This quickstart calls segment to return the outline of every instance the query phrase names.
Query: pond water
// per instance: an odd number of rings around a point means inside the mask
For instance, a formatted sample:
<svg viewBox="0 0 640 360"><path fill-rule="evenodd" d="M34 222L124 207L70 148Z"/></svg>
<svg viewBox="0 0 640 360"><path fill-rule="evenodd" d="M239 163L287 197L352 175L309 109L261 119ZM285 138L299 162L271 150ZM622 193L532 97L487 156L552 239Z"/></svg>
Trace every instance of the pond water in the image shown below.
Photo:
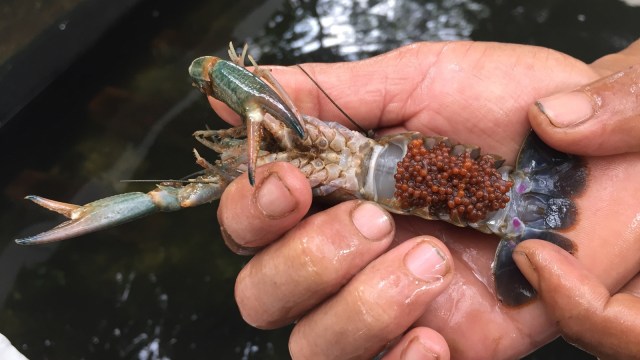
<svg viewBox="0 0 640 360"><path fill-rule="evenodd" d="M620 49L640 36L640 9L614 0L517 1L429 0L345 1L333 0L205 1L178 2L165 0L141 3L23 111L0 130L0 155L3 166L0 182L0 331L31 359L288 359L287 342L289 328L266 332L249 327L242 320L233 301L233 280L246 259L230 253L221 241L213 205L170 214L160 214L107 231L56 244L37 247L19 247L12 240L54 226L61 219L21 199L29 193L82 204L117 192L150 190L150 184L122 183L121 179L171 179L197 171L191 152L196 143L189 136L195 129L224 126L197 91L192 88L186 71L192 59L203 54L224 56L228 41L251 44L251 53L264 65L361 59L416 41L469 39L524 43L551 47L587 61ZM593 358L559 340L528 358Z"/></svg>

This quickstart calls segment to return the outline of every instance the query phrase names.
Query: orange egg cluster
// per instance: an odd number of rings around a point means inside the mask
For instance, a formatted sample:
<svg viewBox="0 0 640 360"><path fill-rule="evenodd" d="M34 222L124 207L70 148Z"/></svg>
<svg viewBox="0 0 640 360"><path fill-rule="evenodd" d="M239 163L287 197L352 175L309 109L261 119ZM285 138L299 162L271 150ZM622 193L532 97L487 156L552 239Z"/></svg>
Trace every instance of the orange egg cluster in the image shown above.
<svg viewBox="0 0 640 360"><path fill-rule="evenodd" d="M488 213L505 207L510 199L507 194L512 186L512 182L503 180L500 174L495 167L496 160L491 155L484 155L473 158L469 151L464 151L458 155L452 155L452 148L443 142L439 142L431 149L425 148L423 139L416 139L409 142L407 154L397 165L397 170L395 175L396 185L395 197L403 209L420 208L429 206L430 215L444 214L448 212L452 219L459 219L465 222L472 223L485 219Z"/></svg>

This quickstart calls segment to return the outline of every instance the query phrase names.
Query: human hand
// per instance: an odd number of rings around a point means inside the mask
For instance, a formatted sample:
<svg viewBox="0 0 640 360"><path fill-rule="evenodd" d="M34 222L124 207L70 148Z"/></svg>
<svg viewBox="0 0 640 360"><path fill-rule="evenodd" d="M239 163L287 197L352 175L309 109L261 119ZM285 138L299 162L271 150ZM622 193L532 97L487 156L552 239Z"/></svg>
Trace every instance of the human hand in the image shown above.
<svg viewBox="0 0 640 360"><path fill-rule="evenodd" d="M528 240L519 244L514 251L514 260L525 276L537 291L548 312L556 321L562 335L567 341L593 354L599 358L616 359L640 359L640 345L637 340L640 336L640 273L613 295L600 279L590 272L588 267L562 249L548 242L539 240Z"/></svg>
<svg viewBox="0 0 640 360"><path fill-rule="evenodd" d="M640 273L614 294L578 260L550 243L537 240L530 240L519 244L514 253L514 259L523 273L539 293L541 299L551 316L556 320L562 335L570 342L602 358L640 358L640 345L637 341L640 336ZM604 61L609 67L624 69L568 93L564 92L539 100L540 105L531 107L529 113L532 125L540 136L549 143L568 152L595 156L635 152L640 151L640 73L640 40L624 51L596 62L593 66L601 66ZM640 215L636 215L632 224L640 222ZM625 69L629 62L636 64ZM616 239L612 238L610 243L615 244Z"/></svg>
<svg viewBox="0 0 640 360"><path fill-rule="evenodd" d="M350 220L359 205L349 202L312 215L300 223L311 203L308 185L300 173L285 164L272 164L259 170L256 189L250 188L244 176L230 185L220 202L219 219L228 242L236 249L265 247L243 269L237 280L236 297L244 319L261 328L277 327L298 319L289 342L294 358L368 357L410 327L415 327L386 355L391 359L399 358L408 342L446 359L447 344L454 358L512 358L526 354L558 335L553 320L538 301L519 308L504 308L495 298L490 268L497 241L490 236L446 224L409 217L395 217L389 232L379 231L380 239L372 243ZM449 136L461 142L480 144L485 152L504 155L511 164L528 129L527 107L537 99L596 80L603 74L570 57L547 49L501 43L418 43L372 59L353 63L303 65L364 128L376 128L383 132L412 131ZM577 243L579 260L591 263L593 272L609 289L617 289L639 271L634 256L640 249L637 239L640 229L631 226L640 206L624 193L611 190L613 176L616 186L636 194L640 187L635 178L640 175L640 158L636 153L604 158L588 158L589 178L586 190L577 201L580 217L576 227L565 234ZM296 68L274 68L274 73L302 112L327 120L341 120L341 115ZM432 244L447 266L431 267L431 281L426 284L410 276L404 262L409 251L422 242ZM275 173L285 186L276 199L294 199L275 216L261 209L260 190ZM214 108L230 122L239 121L215 101ZM378 214L371 223L384 224L389 217ZM609 238L619 239L615 248L606 243ZM449 252L441 243L425 234L444 240Z"/></svg>
<svg viewBox="0 0 640 360"><path fill-rule="evenodd" d="M600 156L640 151L640 39L619 53L604 57L590 65L601 74L606 75L594 82L571 91L558 93L538 100L528 111L532 127L543 140L556 149L573 154Z"/></svg>

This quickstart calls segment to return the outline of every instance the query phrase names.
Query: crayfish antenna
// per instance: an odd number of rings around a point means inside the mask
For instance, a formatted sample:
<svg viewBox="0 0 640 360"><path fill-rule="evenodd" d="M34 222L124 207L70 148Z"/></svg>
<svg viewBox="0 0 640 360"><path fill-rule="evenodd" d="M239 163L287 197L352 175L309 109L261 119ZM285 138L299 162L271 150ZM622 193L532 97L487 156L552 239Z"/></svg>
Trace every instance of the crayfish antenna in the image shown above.
<svg viewBox="0 0 640 360"><path fill-rule="evenodd" d="M372 129L368 131L365 129L346 113L335 101L301 65L297 64L296 65L309 79L323 94L336 108L341 114L362 133L367 135L369 137L373 137L375 133Z"/></svg>

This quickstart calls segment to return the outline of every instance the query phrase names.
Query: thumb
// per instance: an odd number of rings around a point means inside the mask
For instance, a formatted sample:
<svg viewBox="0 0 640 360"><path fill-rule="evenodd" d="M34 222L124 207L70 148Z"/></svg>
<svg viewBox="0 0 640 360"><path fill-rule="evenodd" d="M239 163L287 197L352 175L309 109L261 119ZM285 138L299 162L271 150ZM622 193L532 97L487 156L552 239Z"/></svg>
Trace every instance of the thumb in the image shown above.
<svg viewBox="0 0 640 360"><path fill-rule="evenodd" d="M557 324L562 335L568 341L600 357L619 358L640 358L640 342L636 342L640 335L640 298L630 293L622 292L611 295L606 287L575 258L560 248L548 242L539 240L528 240L521 243L515 248L513 258L521 271L539 293L545 307Z"/></svg>
<svg viewBox="0 0 640 360"><path fill-rule="evenodd" d="M546 143L561 151L582 155L608 155L629 152L640 151L640 81L640 63L624 70L600 79L590 84L566 93L555 94L539 100L529 109L529 119L534 130Z"/></svg>

